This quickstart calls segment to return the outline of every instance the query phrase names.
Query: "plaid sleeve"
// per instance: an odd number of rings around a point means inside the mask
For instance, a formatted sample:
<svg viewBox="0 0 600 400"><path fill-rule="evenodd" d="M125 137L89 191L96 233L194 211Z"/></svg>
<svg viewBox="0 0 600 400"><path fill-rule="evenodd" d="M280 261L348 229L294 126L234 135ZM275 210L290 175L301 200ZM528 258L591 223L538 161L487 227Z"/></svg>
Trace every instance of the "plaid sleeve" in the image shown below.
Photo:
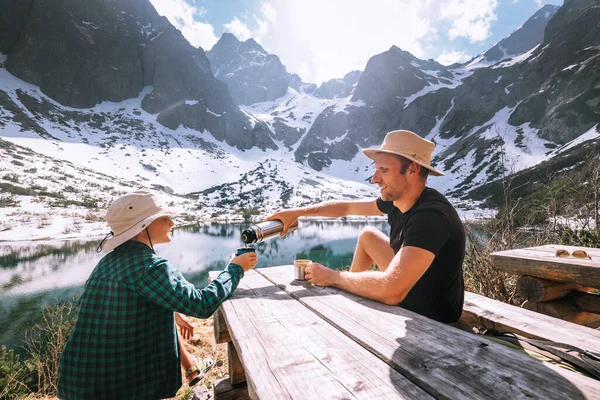
<svg viewBox="0 0 600 400"><path fill-rule="evenodd" d="M243 275L243 269L239 265L230 263L226 269L220 273L216 279L202 289L198 289L184 278L180 271L171 266L169 262L164 260L146 269L138 285L138 291L147 299L165 308L188 315L200 318L208 318L215 312L222 302L226 300L237 287Z"/></svg>

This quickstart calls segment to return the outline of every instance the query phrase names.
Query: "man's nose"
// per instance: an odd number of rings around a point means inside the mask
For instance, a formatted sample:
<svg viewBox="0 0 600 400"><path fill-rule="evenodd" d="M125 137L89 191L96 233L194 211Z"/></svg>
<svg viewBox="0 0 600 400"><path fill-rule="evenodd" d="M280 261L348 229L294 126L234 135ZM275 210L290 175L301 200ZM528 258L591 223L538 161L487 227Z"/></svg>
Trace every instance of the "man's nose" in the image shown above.
<svg viewBox="0 0 600 400"><path fill-rule="evenodd" d="M379 172L375 172L372 177L371 180L372 183L375 184L379 182L380 180L378 173Z"/></svg>

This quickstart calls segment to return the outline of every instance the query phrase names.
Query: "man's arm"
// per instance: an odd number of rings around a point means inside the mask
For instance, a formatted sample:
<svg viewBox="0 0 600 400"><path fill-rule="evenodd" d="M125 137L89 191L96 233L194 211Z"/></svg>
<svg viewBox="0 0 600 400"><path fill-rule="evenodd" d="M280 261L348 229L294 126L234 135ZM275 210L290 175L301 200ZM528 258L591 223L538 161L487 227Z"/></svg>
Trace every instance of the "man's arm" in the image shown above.
<svg viewBox="0 0 600 400"><path fill-rule="evenodd" d="M427 270L435 258L435 254L421 248L408 246L402 248L394 257L389 266L384 272L378 271L368 271L357 273L356 272L331 270L318 264L310 264L306 269L306 280L318 286L334 286L349 292L387 304L394 305L401 303L412 288Z"/></svg>
<svg viewBox="0 0 600 400"><path fill-rule="evenodd" d="M351 215L374 216L383 214L377 206L375 199L363 199L355 201L329 201L310 206L278 211L266 218L266 220L281 220L284 224L284 228L282 232L282 237L286 234L289 228L300 216L305 216L339 217Z"/></svg>

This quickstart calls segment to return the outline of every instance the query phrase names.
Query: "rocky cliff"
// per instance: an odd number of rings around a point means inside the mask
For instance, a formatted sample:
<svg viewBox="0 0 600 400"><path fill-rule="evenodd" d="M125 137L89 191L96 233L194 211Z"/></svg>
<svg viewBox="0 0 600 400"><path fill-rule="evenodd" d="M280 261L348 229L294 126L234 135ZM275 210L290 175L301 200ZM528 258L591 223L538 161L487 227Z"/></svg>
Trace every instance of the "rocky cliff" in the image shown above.
<svg viewBox="0 0 600 400"><path fill-rule="evenodd" d="M236 103L245 105L272 100L284 95L289 87L300 88L300 78L296 75L288 74L285 67L276 55L269 54L252 38L241 43L232 33L224 33L211 50L206 53L215 76L227 85Z"/></svg>
<svg viewBox="0 0 600 400"><path fill-rule="evenodd" d="M153 90L142 100L143 109L157 116L158 121L173 130L181 125L203 132L208 131L217 139L242 149L257 147L264 149L276 147L266 126L261 123L251 123L248 118L234 103L225 85L213 77L209 62L201 48L194 48L164 17L160 17L147 0L133 0L125 2L114 0L90 0L83 3L72 0L9 2L5 13L3 6L0 49L8 55L7 68L14 75L41 88L42 92L63 105L79 108L88 108L104 101L117 102L138 96L143 87L152 86Z"/></svg>

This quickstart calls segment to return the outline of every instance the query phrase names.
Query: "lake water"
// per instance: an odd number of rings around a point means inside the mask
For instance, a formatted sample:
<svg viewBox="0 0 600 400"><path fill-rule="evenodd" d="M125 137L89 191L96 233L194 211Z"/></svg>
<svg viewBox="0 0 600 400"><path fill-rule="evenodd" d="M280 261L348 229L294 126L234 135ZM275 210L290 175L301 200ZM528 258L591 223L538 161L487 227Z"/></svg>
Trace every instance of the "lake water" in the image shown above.
<svg viewBox="0 0 600 400"><path fill-rule="evenodd" d="M68 241L0 243L0 343L13 347L19 344L26 329L39 321L41 309L44 305L75 298L81 293L83 285L102 255L95 251L100 240L86 241ZM389 227L385 221L352 221L329 220L325 221L300 221L299 229L282 238L275 238L255 245L259 259L258 267L291 264L295 258L307 258L336 269L350 265L358 234L365 225L374 226L389 234ZM169 259L184 275L187 279L200 287L206 285L209 271L222 270L227 264L232 253L243 244L240 239L241 233L249 224L226 224L209 223L177 228L171 243L155 246L156 253Z"/></svg>

